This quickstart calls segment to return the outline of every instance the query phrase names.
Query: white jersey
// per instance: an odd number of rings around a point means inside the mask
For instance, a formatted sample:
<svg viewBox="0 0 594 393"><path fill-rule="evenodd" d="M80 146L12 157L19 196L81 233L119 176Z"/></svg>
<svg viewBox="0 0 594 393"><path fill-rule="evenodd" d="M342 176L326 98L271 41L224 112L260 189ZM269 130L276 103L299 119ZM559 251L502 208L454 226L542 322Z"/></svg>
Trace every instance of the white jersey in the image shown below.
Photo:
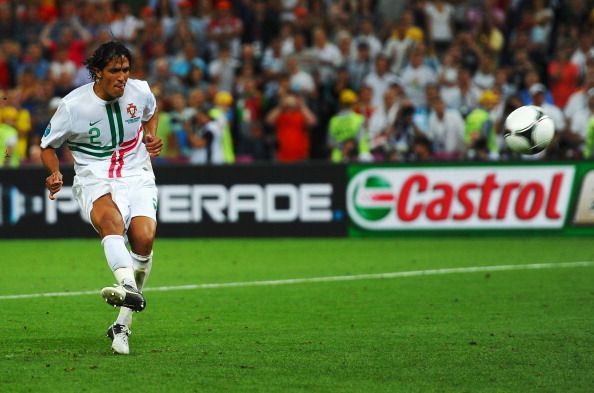
<svg viewBox="0 0 594 393"><path fill-rule="evenodd" d="M149 87L147 82L128 78L123 96L115 100L105 102L93 92L93 82L75 89L65 96L46 129L41 141L41 148L51 147L57 148L66 143L73 155L76 175L83 177L89 176L104 179L132 176L145 172L152 172L150 157L142 141L143 131L142 124L154 115L156 108L156 100Z"/></svg>

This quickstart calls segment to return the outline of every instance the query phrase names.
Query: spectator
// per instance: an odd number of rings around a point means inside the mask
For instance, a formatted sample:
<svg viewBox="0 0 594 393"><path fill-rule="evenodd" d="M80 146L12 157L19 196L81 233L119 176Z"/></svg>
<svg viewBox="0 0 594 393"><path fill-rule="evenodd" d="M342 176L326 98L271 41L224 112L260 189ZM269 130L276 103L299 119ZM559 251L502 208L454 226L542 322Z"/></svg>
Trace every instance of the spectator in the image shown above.
<svg viewBox="0 0 594 393"><path fill-rule="evenodd" d="M419 135L414 138L413 143L413 152L411 156L411 161L421 162L433 160L434 156L432 142L427 136L423 135Z"/></svg>
<svg viewBox="0 0 594 393"><path fill-rule="evenodd" d="M355 109L357 113L362 114L365 118L365 126L367 127L370 119L373 115L381 106L376 106L373 102L374 93L372 86L365 85L360 89L359 96L359 101Z"/></svg>
<svg viewBox="0 0 594 393"><path fill-rule="evenodd" d="M170 68L172 73L183 80L187 78L192 66L197 66L204 72L206 69L206 63L198 56L195 44L191 41L186 41L181 49L172 61Z"/></svg>
<svg viewBox="0 0 594 393"><path fill-rule="evenodd" d="M439 57L445 52L450 45L454 37L454 9L452 5L445 1L441 0L429 1L424 4L424 11L426 15L429 40L432 48L436 51Z"/></svg>
<svg viewBox="0 0 594 393"><path fill-rule="evenodd" d="M280 39L277 38L272 41L270 46L265 50L262 62L262 67L266 74L265 77L268 79L272 79L278 76L282 72L284 65L284 58L282 54L281 48L281 44Z"/></svg>
<svg viewBox="0 0 594 393"><path fill-rule="evenodd" d="M187 75L183 83L184 85L184 91L187 93L192 90L197 89L204 91L207 89L208 83L205 78L205 69L198 65L194 63L192 63L189 70Z"/></svg>
<svg viewBox="0 0 594 393"><path fill-rule="evenodd" d="M233 104L233 96L227 91L219 91L215 94L214 101L214 107L207 113L211 118L219 123L222 134L221 133L220 141L222 149L223 159L225 163L231 164L235 162L235 153L234 142L231 130L231 125L234 115L232 106Z"/></svg>
<svg viewBox="0 0 594 393"><path fill-rule="evenodd" d="M31 43L27 48L20 65L18 72L21 74L26 70L31 70L36 78L42 80L46 78L48 74L49 70L49 63L43 56L43 51L41 45L37 43Z"/></svg>
<svg viewBox="0 0 594 393"><path fill-rule="evenodd" d="M465 137L467 157L472 160L484 161L491 160L495 160L499 158L499 149L497 139L496 126L496 121L492 112L499 103L499 98L492 90L486 90L481 95L479 99L479 106L472 110L465 119Z"/></svg>
<svg viewBox="0 0 594 393"><path fill-rule="evenodd" d="M7 89L12 86L14 77L14 72L11 67L9 60L4 50L0 46L0 89Z"/></svg>
<svg viewBox="0 0 594 393"><path fill-rule="evenodd" d="M559 107L546 101L546 97L547 89L543 84L539 83L535 83L530 87L529 91L532 97L532 104L540 107L546 115L550 117L554 121L555 125L555 129L559 132L563 132L566 126L566 122L565 117L563 113Z"/></svg>
<svg viewBox="0 0 594 393"><path fill-rule="evenodd" d="M481 90L473 84L471 70L467 68L462 67L457 70L458 77L458 81L457 85L447 88L442 88L441 92L441 96L444 101L448 103L448 107L453 108L457 108L465 118L478 105L481 94Z"/></svg>
<svg viewBox="0 0 594 393"><path fill-rule="evenodd" d="M237 59L232 56L230 48L226 45L220 45L219 50L219 56L208 64L208 73L211 81L217 85L219 90L232 91L235 84L236 72L240 65Z"/></svg>
<svg viewBox="0 0 594 393"><path fill-rule="evenodd" d="M383 160L406 162L413 160L415 153L414 147L416 138L420 137L424 135L420 128L414 123L414 118L415 108L411 101L404 101L398 113L394 122L386 131L385 144L383 148Z"/></svg>
<svg viewBox="0 0 594 393"><path fill-rule="evenodd" d="M484 90L493 89L495 81L494 70L494 65L490 59L484 55L479 59L479 66L472 79L474 85L476 85L479 89Z"/></svg>
<svg viewBox="0 0 594 393"><path fill-rule="evenodd" d="M75 75L77 71L77 66L73 61L69 59L68 54L68 49L63 46L57 49L50 63L49 76L52 80L56 82L64 78L68 78L73 80Z"/></svg>
<svg viewBox="0 0 594 393"><path fill-rule="evenodd" d="M262 122L263 120L263 97L254 79L247 79L244 84L243 88L239 94L237 105L237 123L239 128L238 155L242 157L242 161L251 161L255 160L260 161L267 159L269 155Z"/></svg>
<svg viewBox="0 0 594 393"><path fill-rule="evenodd" d="M388 59L385 55L379 54L375 60L375 66L373 71L365 77L364 84L371 87L373 93L372 104L377 107L382 105L383 95L390 85L395 83L397 84L401 83L397 76L389 71L389 64Z"/></svg>
<svg viewBox="0 0 594 393"><path fill-rule="evenodd" d="M32 126L30 111L22 106L22 97L19 90L13 89L8 91L7 96L7 100L2 102L0 109L0 118L2 118L5 123L16 129L18 138L15 148L14 155L20 159L24 159L27 157L29 144L29 139Z"/></svg>
<svg viewBox="0 0 594 393"><path fill-rule="evenodd" d="M590 117L588 121L588 123L586 131L586 143L584 149L584 158L587 159L592 159L594 156L594 117Z"/></svg>
<svg viewBox="0 0 594 393"><path fill-rule="evenodd" d="M223 142L223 136L224 132L220 122L210 117L207 111L200 109L186 123L185 130L187 139L190 147L189 160L190 164L225 164Z"/></svg>
<svg viewBox="0 0 594 393"><path fill-rule="evenodd" d="M579 39L578 46L573 52L569 61L579 66L581 76L585 76L587 70L587 66L588 58L594 54L594 49L592 33L589 31L581 33Z"/></svg>
<svg viewBox="0 0 594 393"><path fill-rule="evenodd" d="M400 109L403 92L402 88L397 84L393 84L384 94L383 104L374 111L370 117L368 122L363 123L368 130L370 142L370 150L373 152L382 146L385 142L388 128L395 122L399 109Z"/></svg>
<svg viewBox="0 0 594 393"><path fill-rule="evenodd" d="M17 114L16 110L11 108L3 110L2 116L0 119L0 154L2 154L0 161L0 167L19 167L20 158L17 147L18 135L17 129L15 127Z"/></svg>
<svg viewBox="0 0 594 393"><path fill-rule="evenodd" d="M540 84L545 90L545 101L548 103L553 104L553 97L551 93L541 82L539 74L534 70L529 70L524 76L523 82L523 86L518 92L519 95L524 105L529 105L533 103L533 96L530 90L534 85Z"/></svg>
<svg viewBox="0 0 594 393"><path fill-rule="evenodd" d="M113 17L110 27L113 37L119 40L127 42L132 42L137 38L138 31L142 24L139 18L132 14L130 4L124 1L119 1L114 4L115 11Z"/></svg>
<svg viewBox="0 0 594 393"><path fill-rule="evenodd" d="M313 48L308 47L304 33L296 33L294 37L294 51L292 55L298 59L301 69L307 72L313 76L315 71L316 63L316 56Z"/></svg>
<svg viewBox="0 0 594 393"><path fill-rule="evenodd" d="M310 147L310 141L309 128L314 126L317 121L316 117L306 105L304 99L293 94L287 94L277 106L270 111L266 118L266 122L270 125L274 126L277 146L276 155L276 159L280 162L288 162L303 161L309 159Z"/></svg>
<svg viewBox="0 0 594 393"><path fill-rule="evenodd" d="M157 94L155 96L159 110L158 127L158 132L163 142L162 154L154 160L157 164L166 163L173 163L182 161L176 130L173 129L172 124L172 120L169 112L161 95Z"/></svg>
<svg viewBox="0 0 594 393"><path fill-rule="evenodd" d="M169 60L165 57L160 57L154 60L154 72L149 74L149 84L159 89L161 93L168 97L177 94L184 92L184 86L180 79L175 75L171 73Z"/></svg>
<svg viewBox="0 0 594 393"><path fill-rule="evenodd" d="M423 62L425 54L421 49L415 48L412 52L410 58L410 62L403 70L401 79L406 95L412 102L414 106L425 106L427 98L425 94L425 90L428 85L437 83L437 75L432 69Z"/></svg>
<svg viewBox="0 0 594 393"><path fill-rule="evenodd" d="M372 72L374 66L370 51L369 46L366 42L357 43L357 53L355 59L350 59L347 63L347 68L349 76L349 82L355 91L359 91L366 76Z"/></svg>
<svg viewBox="0 0 594 393"><path fill-rule="evenodd" d="M349 89L345 89L340 94L341 111L330 118L328 134L328 145L331 150L331 161L336 163L340 162L363 161L369 161L371 157L369 150L369 140L367 132L364 127L364 116L355 112L353 109L358 100L356 93Z"/></svg>
<svg viewBox="0 0 594 393"><path fill-rule="evenodd" d="M581 109L584 109L588 107L588 100L589 98L587 92L592 88L594 88L594 57L591 57L588 61L589 65L585 76L583 86L572 94L569 99L564 109L564 113L567 119L572 118L575 113Z"/></svg>
<svg viewBox="0 0 594 393"><path fill-rule="evenodd" d="M216 0L216 10L206 29L207 33L207 37L210 44L209 51L210 58L215 58L219 57L219 52L220 48L223 44L229 48L232 57L239 58L240 52L240 40L243 30L243 25L240 19L233 15L231 2L227 0Z"/></svg>
<svg viewBox="0 0 594 393"><path fill-rule="evenodd" d="M580 70L578 66L570 61L572 50L568 43L564 43L558 50L553 60L548 64L547 73L548 81L555 105L563 109L566 105L569 98L578 88Z"/></svg>
<svg viewBox="0 0 594 393"><path fill-rule="evenodd" d="M401 21L393 28L391 35L385 43L383 48L383 52L388 58L391 65L390 70L393 74L398 75L400 74L402 69L406 63L407 56L410 50L415 43L415 41L408 35L408 28L406 24Z"/></svg>
<svg viewBox="0 0 594 393"><path fill-rule="evenodd" d="M433 152L435 158L441 160L458 160L464 158L465 151L464 130L464 120L459 110L451 108L447 108L443 100L440 97L433 102L431 111L429 117L429 127L428 137L432 140Z"/></svg>
<svg viewBox="0 0 594 393"><path fill-rule="evenodd" d="M314 40L313 53L317 63L319 80L324 81L331 81L335 75L335 69L342 63L342 55L336 46L327 39L326 31L322 27L317 27L313 33Z"/></svg>
<svg viewBox="0 0 594 393"><path fill-rule="evenodd" d="M289 75L289 84L291 91L302 95L305 97L311 97L316 91L316 85L314 80L312 76L308 73L301 70L297 58L292 56L287 58L286 64L286 68Z"/></svg>
<svg viewBox="0 0 594 393"><path fill-rule="evenodd" d="M509 70L507 66L502 66L495 70L493 91L494 91L500 96L502 100L505 100L512 95L516 94L517 90L516 86L509 82Z"/></svg>
<svg viewBox="0 0 594 393"><path fill-rule="evenodd" d="M579 157L584 158L584 144L586 140L586 133L588 129L590 118L594 117L594 88L590 88L586 93L587 99L587 106L576 111L570 119L569 118L570 125L566 131L565 139L568 141L568 144L573 146L575 151L575 158ZM591 157L591 155L587 155L587 157Z"/></svg>
<svg viewBox="0 0 594 393"><path fill-rule="evenodd" d="M168 110L170 130L175 136L177 143L178 152L180 157L184 158L188 157L190 148L189 143L186 137L187 136L184 125L193 112L193 108L188 108L185 96L181 92L170 94ZM161 92L157 92L157 96L163 93Z"/></svg>
<svg viewBox="0 0 594 393"><path fill-rule="evenodd" d="M362 43L365 43L369 49L370 55L373 60L382 50L382 45L381 41L377 38L377 30L374 25L372 20L369 18L365 18L361 23L360 29L360 33L356 37L353 44L356 46Z"/></svg>

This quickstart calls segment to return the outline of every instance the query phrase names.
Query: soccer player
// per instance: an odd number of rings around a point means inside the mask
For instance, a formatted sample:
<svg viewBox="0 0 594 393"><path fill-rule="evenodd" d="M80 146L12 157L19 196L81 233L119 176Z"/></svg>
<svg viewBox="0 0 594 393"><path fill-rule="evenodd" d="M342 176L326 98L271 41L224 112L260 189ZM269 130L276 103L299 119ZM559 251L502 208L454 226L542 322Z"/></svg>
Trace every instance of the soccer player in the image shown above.
<svg viewBox="0 0 594 393"><path fill-rule="evenodd" d="M155 99L147 82L129 78L132 60L131 52L120 42L111 41L101 44L85 62L93 81L74 90L65 96L49 123L41 140L42 160L50 174L45 181L51 200L61 190L63 182L55 150L65 143L73 153L75 174L72 190L81 210L99 234L107 262L117 281L116 285L102 289L101 294L108 304L121 307L116 322L109 327L107 334L112 340L112 349L117 354L129 354L128 338L133 312L143 311L146 303L141 291L151 270L153 253L152 249L156 230L157 191L151 160L160 153L163 143L157 135L158 112Z"/></svg>

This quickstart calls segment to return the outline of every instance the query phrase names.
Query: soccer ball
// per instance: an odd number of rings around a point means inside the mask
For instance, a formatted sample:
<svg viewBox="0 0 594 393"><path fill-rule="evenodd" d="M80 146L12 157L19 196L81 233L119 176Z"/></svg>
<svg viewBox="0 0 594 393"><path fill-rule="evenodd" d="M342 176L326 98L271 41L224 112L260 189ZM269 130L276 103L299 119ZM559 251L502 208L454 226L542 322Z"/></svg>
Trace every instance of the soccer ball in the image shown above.
<svg viewBox="0 0 594 393"><path fill-rule="evenodd" d="M555 128L553 120L543 112L542 108L532 105L526 105L516 109L509 114L505 121L505 128L503 136L507 145L512 151L523 154L535 154L542 151L547 148L554 136L555 132Z"/></svg>

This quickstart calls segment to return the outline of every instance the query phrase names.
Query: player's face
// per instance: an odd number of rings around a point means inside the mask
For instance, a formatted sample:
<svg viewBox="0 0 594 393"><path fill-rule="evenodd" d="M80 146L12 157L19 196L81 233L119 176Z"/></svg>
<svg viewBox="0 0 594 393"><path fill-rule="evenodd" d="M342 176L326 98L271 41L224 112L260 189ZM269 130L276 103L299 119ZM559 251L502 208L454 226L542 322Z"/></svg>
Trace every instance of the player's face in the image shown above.
<svg viewBox="0 0 594 393"><path fill-rule="evenodd" d="M97 74L98 79L95 85L95 91L99 97L107 101L109 101L121 97L124 93L125 86L130 74L130 65L129 60L123 56L111 60L103 69L98 71Z"/></svg>

